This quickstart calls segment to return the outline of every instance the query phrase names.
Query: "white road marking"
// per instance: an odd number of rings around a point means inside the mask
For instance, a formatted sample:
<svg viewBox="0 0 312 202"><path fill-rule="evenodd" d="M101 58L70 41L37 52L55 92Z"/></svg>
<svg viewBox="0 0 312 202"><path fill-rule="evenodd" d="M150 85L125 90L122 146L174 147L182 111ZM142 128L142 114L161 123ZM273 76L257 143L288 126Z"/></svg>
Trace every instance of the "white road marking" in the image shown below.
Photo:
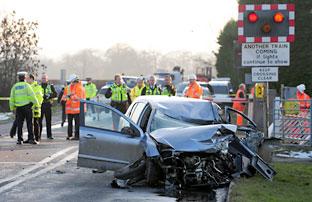
<svg viewBox="0 0 312 202"><path fill-rule="evenodd" d="M77 146L71 146L56 153L52 155L51 156L44 159L39 162L35 163L37 164L33 166L24 170L17 174L13 176L10 176L4 179L0 180L0 184L5 182L13 180L19 177L23 176L32 171L39 168L40 167L56 158L60 156L73 149L77 148Z"/></svg>
<svg viewBox="0 0 312 202"><path fill-rule="evenodd" d="M0 162L0 164L35 164L39 162L35 162L29 161L31 162Z"/></svg>
<svg viewBox="0 0 312 202"><path fill-rule="evenodd" d="M17 180L7 184L4 186L0 187L0 193L1 193L25 181L38 176L51 170L66 163L66 162L75 158L76 156L77 158L77 153L76 151L70 154L66 157L56 163L45 168L33 174L30 174L26 176L22 176L21 179Z"/></svg>
<svg viewBox="0 0 312 202"><path fill-rule="evenodd" d="M56 125L52 125L51 128L52 129L57 129L62 127L61 124L54 124ZM43 127L42 129L42 134L45 134L43 131L46 131L46 127ZM68 122L64 123L63 127L68 126L68 123L66 123ZM28 132L26 131L27 132L23 132L23 135L28 135Z"/></svg>

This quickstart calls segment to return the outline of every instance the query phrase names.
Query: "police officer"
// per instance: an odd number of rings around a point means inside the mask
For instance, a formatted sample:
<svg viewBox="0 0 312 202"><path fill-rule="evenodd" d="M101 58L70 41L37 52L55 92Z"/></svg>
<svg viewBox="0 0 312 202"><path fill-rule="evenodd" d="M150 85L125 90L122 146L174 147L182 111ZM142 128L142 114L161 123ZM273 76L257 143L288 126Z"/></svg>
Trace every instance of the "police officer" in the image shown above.
<svg viewBox="0 0 312 202"><path fill-rule="evenodd" d="M105 94L106 99L107 98L111 98L111 106L117 109L123 113L126 113L127 110L129 105L131 104L131 101L128 88L127 87L121 80L121 75L117 74L114 78L115 82L114 83L111 87L109 87Z"/></svg>
<svg viewBox="0 0 312 202"><path fill-rule="evenodd" d="M16 118L18 130L18 137L17 144L23 144L23 132L22 134L23 123L26 118L27 129L28 131L28 139L24 143L37 144L37 143L34 139L33 129L32 124L32 105L38 106L39 104L34 92L31 86L27 83L25 81L27 74L26 72L19 72L18 75L19 82L18 82L13 86L11 90L9 104L10 102L10 110L16 110Z"/></svg>
<svg viewBox="0 0 312 202"><path fill-rule="evenodd" d="M33 90L38 101L38 105L35 105L35 103L32 107L33 115L33 123L35 140L38 142L40 141L40 129L39 122L41 115L41 105L43 101L43 91L41 86L35 81L34 76L33 74L29 74L27 81L31 86Z"/></svg>
<svg viewBox="0 0 312 202"><path fill-rule="evenodd" d="M162 91L161 90L156 84L156 80L155 76L151 75L148 81L148 84L143 88L141 96L142 95L161 95Z"/></svg>
<svg viewBox="0 0 312 202"><path fill-rule="evenodd" d="M109 88L105 94L106 99L107 98L111 98L111 106L115 108L121 112L125 114L128 108L128 107L131 103L131 101L128 89L126 85L121 81L121 75L117 74L114 78L115 81L113 85ZM115 130L120 131L119 124L120 120L120 116L118 114L114 113L112 115L113 126L113 130Z"/></svg>
<svg viewBox="0 0 312 202"><path fill-rule="evenodd" d="M165 84L162 90L162 95L169 96L175 96L176 94L176 89L174 85L172 83L172 79L170 75L166 75L165 78Z"/></svg>
<svg viewBox="0 0 312 202"><path fill-rule="evenodd" d="M97 91L98 91L96 85L93 83L91 78L89 76L87 79L86 77L87 84L85 86L86 96L86 100L90 100L95 97L96 97Z"/></svg>
<svg viewBox="0 0 312 202"><path fill-rule="evenodd" d="M43 74L42 77L42 81L41 86L43 90L43 102L41 108L41 116L39 122L40 128L40 132L39 139L41 139L42 129L42 122L44 117L46 118L46 122L47 136L48 139L54 139L52 136L51 128L52 116L52 112L51 107L52 109L53 98L57 97L57 93L55 90L54 86L48 82L48 78L47 74Z"/></svg>
<svg viewBox="0 0 312 202"><path fill-rule="evenodd" d="M133 101L142 94L142 91L145 86L144 82L143 77L139 77L137 80L137 82L136 86L132 88L130 93L131 101Z"/></svg>
<svg viewBox="0 0 312 202"><path fill-rule="evenodd" d="M86 98L86 100L90 100L96 97L97 92L97 88L95 84L93 83L91 78L89 76L87 79L86 77L87 83L85 86ZM94 113L95 112L94 105L87 105L90 106L91 110Z"/></svg>

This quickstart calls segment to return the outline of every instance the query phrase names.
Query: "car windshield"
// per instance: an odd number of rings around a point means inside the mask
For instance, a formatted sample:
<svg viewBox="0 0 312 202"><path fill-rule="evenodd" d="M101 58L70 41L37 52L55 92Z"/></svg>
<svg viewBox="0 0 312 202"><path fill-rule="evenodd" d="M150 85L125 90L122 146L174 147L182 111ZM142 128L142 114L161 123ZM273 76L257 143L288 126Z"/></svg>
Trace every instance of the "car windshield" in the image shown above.
<svg viewBox="0 0 312 202"><path fill-rule="evenodd" d="M187 127L199 125L199 124L187 122L188 121L179 120L171 117L159 111L157 111L152 120L151 126L150 129L151 132L156 130L159 129L164 128L181 127Z"/></svg>
<svg viewBox="0 0 312 202"><path fill-rule="evenodd" d="M227 86L215 85L216 86L212 86L214 93L215 94L229 94L229 90Z"/></svg>
<svg viewBox="0 0 312 202"><path fill-rule="evenodd" d="M137 81L137 78L123 77L123 80L126 85L130 88L132 88L136 85Z"/></svg>

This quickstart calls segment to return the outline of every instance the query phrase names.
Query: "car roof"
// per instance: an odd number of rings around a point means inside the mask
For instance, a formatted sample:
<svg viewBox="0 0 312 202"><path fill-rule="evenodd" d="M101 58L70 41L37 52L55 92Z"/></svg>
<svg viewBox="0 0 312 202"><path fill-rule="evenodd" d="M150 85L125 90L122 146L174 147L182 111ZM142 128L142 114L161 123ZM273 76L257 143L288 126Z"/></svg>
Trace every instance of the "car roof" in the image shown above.
<svg viewBox="0 0 312 202"><path fill-rule="evenodd" d="M229 81L213 81L215 80L208 82L210 85L227 85L231 82Z"/></svg>
<svg viewBox="0 0 312 202"><path fill-rule="evenodd" d="M122 78L131 78L136 79L140 77L136 76L133 76L123 75Z"/></svg>

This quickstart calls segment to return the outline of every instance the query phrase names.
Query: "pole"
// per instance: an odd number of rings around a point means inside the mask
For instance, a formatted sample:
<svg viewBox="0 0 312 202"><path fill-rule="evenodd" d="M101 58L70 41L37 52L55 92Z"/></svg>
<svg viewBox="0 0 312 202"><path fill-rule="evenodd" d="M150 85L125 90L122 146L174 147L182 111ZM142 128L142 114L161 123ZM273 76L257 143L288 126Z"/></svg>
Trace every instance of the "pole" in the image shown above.
<svg viewBox="0 0 312 202"><path fill-rule="evenodd" d="M269 137L269 128L270 124L269 117L270 110L269 105L269 84L270 83L266 82L266 117L265 115L266 121L266 126L265 124L266 130L266 137Z"/></svg>

